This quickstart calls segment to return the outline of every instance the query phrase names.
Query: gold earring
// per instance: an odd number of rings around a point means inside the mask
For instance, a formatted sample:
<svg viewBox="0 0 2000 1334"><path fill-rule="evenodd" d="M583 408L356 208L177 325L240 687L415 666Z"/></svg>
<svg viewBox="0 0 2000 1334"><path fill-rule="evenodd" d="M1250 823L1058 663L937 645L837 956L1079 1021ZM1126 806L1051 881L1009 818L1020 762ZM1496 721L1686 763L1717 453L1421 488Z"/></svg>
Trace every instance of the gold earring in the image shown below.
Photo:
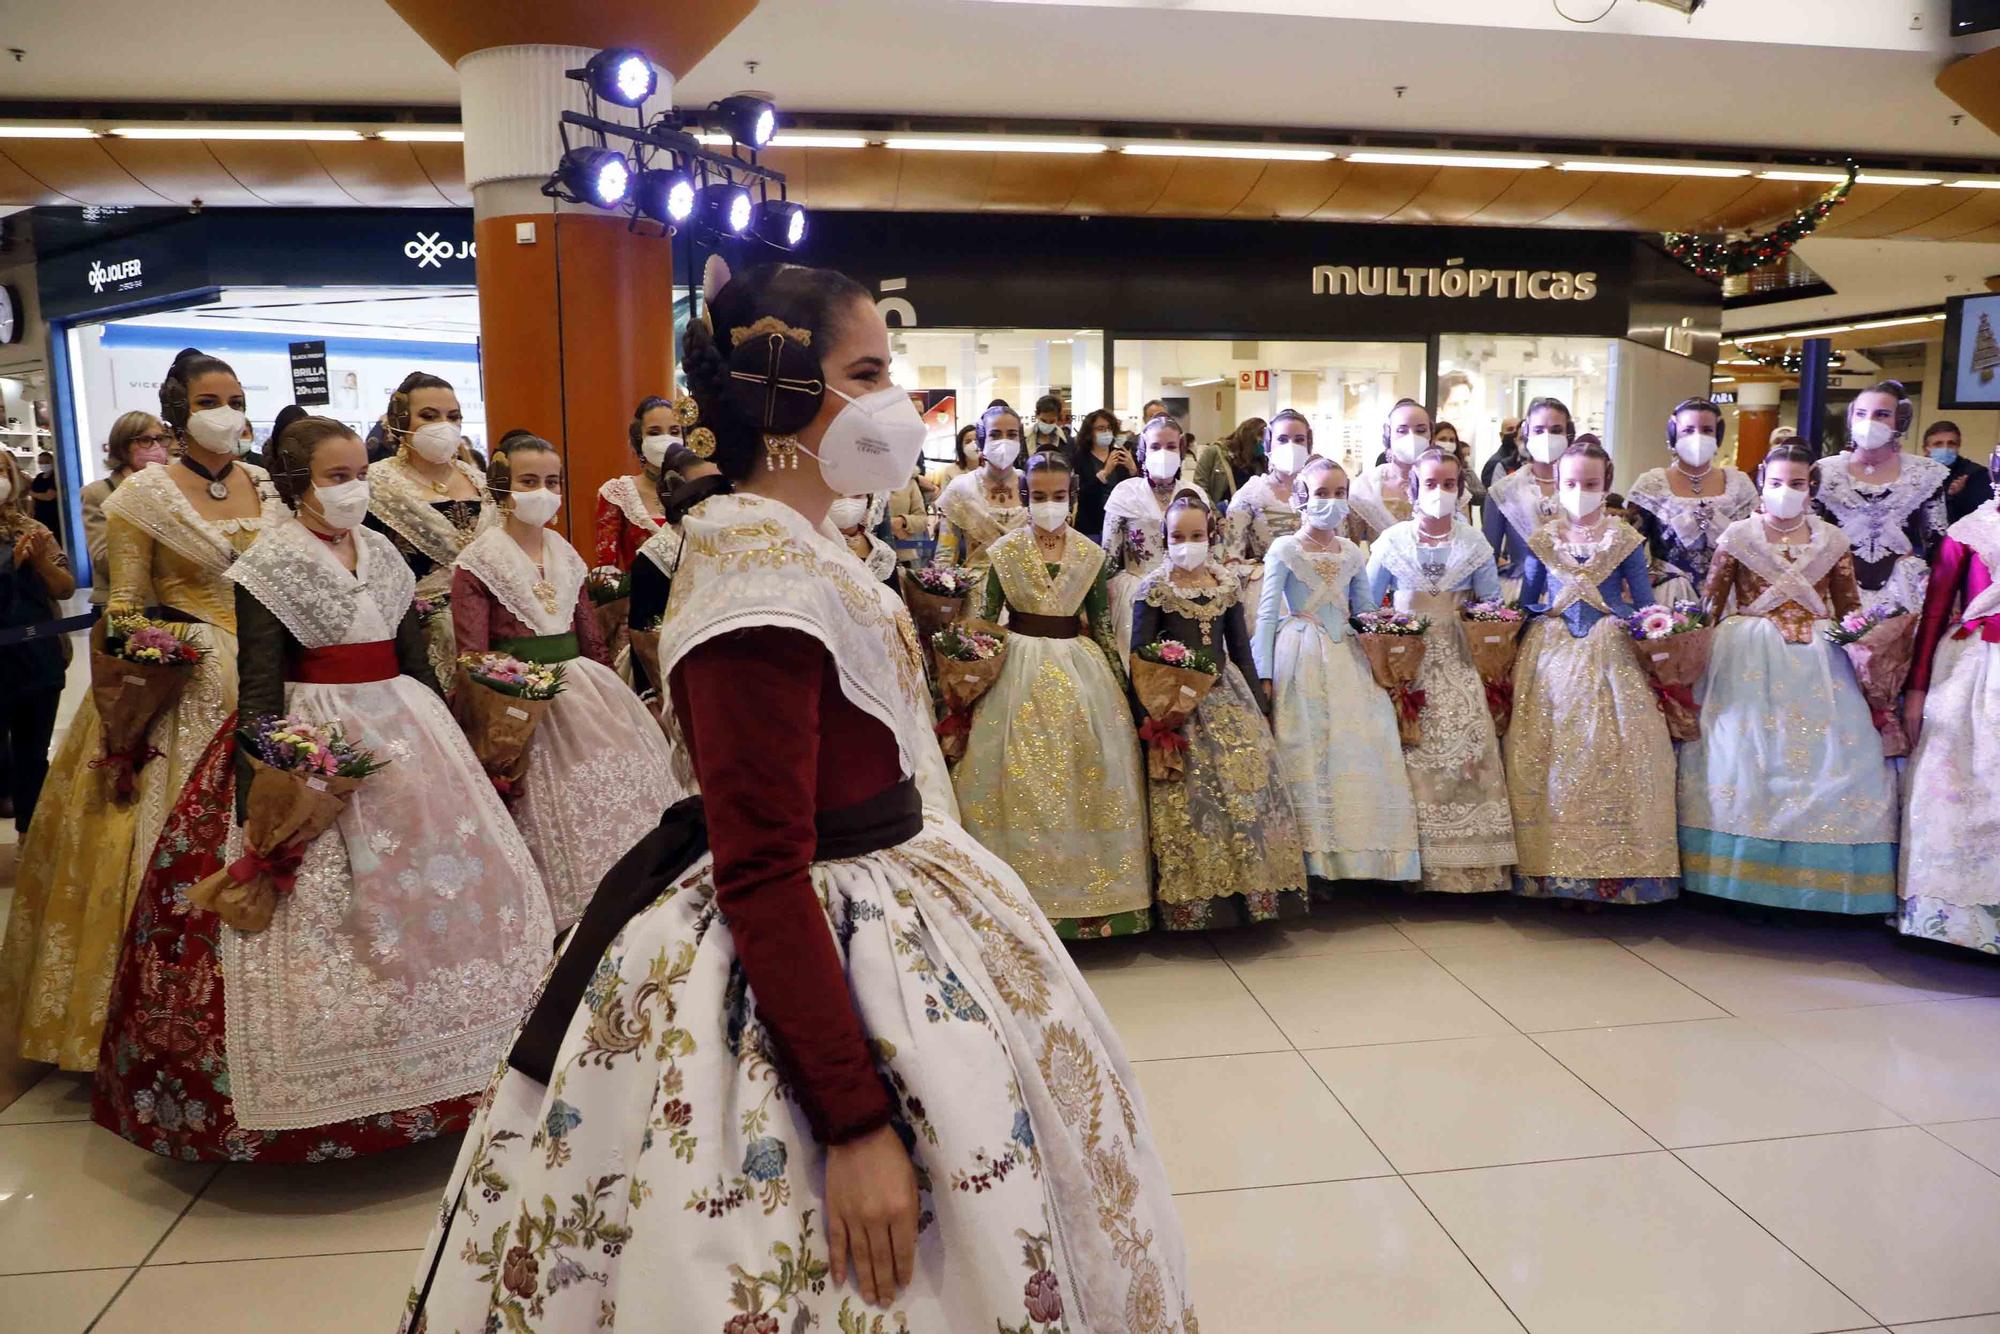
<svg viewBox="0 0 2000 1334"><path fill-rule="evenodd" d="M686 447L691 454L700 459L710 459L714 454L717 443L713 432L705 427L697 427L686 435Z"/></svg>
<svg viewBox="0 0 2000 1334"><path fill-rule="evenodd" d="M800 443L795 435L765 435L766 463L769 470L796 470L798 466L798 454Z"/></svg>

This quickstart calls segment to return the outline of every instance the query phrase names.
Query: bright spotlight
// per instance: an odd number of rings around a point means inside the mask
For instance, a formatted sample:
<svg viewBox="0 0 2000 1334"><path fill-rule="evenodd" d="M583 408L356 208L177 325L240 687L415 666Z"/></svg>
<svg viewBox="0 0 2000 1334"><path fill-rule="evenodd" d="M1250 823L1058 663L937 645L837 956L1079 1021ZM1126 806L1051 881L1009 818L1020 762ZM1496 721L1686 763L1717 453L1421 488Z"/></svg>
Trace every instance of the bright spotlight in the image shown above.
<svg viewBox="0 0 2000 1334"><path fill-rule="evenodd" d="M695 194L695 209L701 222L718 232L734 235L743 233L751 223L753 204L749 190L734 184L719 183L703 186Z"/></svg>
<svg viewBox="0 0 2000 1334"><path fill-rule="evenodd" d="M684 223L693 212L696 196L696 186L691 174L684 170L650 169L639 172L633 187L633 200L642 214L658 222L676 224Z"/></svg>
<svg viewBox="0 0 2000 1334"><path fill-rule="evenodd" d="M753 234L768 244L785 249L795 249L803 242L806 231L806 214L803 208L787 201L767 201L754 207Z"/></svg>
<svg viewBox="0 0 2000 1334"><path fill-rule="evenodd" d="M583 73L586 81L599 98L626 106L637 106L650 97L656 88L657 76L651 61L640 51L623 48L611 48L599 52L585 65Z"/></svg>
<svg viewBox="0 0 2000 1334"><path fill-rule="evenodd" d="M604 208L616 207L626 199L631 185L632 175L630 164L622 154L606 148L580 147L566 152L558 169L558 180L573 198Z"/></svg>
<svg viewBox="0 0 2000 1334"><path fill-rule="evenodd" d="M706 118L710 128L728 134L736 145L759 150L768 145L776 130L775 106L769 101L746 94L737 94L720 100L712 105Z"/></svg>

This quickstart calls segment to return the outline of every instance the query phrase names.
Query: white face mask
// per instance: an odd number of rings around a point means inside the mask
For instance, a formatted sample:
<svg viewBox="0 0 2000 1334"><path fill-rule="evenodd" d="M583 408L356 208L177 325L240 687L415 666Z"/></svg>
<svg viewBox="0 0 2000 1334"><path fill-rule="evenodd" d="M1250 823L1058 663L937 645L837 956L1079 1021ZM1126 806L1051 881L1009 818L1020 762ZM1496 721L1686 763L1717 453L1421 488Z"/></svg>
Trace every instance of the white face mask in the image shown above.
<svg viewBox="0 0 2000 1334"><path fill-rule="evenodd" d="M370 487L366 478L358 478L332 486L314 486L313 491L320 518L326 527L342 531L354 528L366 515L370 501Z"/></svg>
<svg viewBox="0 0 2000 1334"><path fill-rule="evenodd" d="M1036 528L1051 533L1059 531L1066 525L1068 518L1068 506L1065 501L1044 501L1032 502L1029 507L1031 521Z"/></svg>
<svg viewBox="0 0 2000 1334"><path fill-rule="evenodd" d="M1209 544L1205 541L1171 543L1168 548L1168 558L1173 565L1185 571L1192 571L1200 568L1207 563L1209 552Z"/></svg>
<svg viewBox="0 0 2000 1334"><path fill-rule="evenodd" d="M412 449L424 460L433 464L442 463L455 456L461 444L461 434L458 427L448 422L438 422L425 425L410 435L409 442Z"/></svg>
<svg viewBox="0 0 2000 1334"><path fill-rule="evenodd" d="M1176 452L1156 448L1148 451L1144 464L1145 470L1149 477L1156 481L1166 481L1178 475L1181 463L1180 455Z"/></svg>
<svg viewBox="0 0 2000 1334"><path fill-rule="evenodd" d="M1058 427L1056 423L1043 422L1038 420L1036 426L1038 433L1045 437L1054 435L1057 431Z"/></svg>
<svg viewBox="0 0 2000 1334"><path fill-rule="evenodd" d="M1541 434L1531 435L1528 440L1528 450L1531 458L1540 463L1553 464L1569 447L1569 437L1565 434L1551 432Z"/></svg>
<svg viewBox="0 0 2000 1334"><path fill-rule="evenodd" d="M1719 442L1715 435L1702 433L1691 435L1681 436L1676 440L1674 448L1678 456L1688 467L1698 469L1706 466L1715 456Z"/></svg>
<svg viewBox="0 0 2000 1334"><path fill-rule="evenodd" d="M1419 512L1434 519L1441 519L1449 517L1455 512L1458 493L1440 490L1419 491L1416 507Z"/></svg>
<svg viewBox="0 0 2000 1334"><path fill-rule="evenodd" d="M193 412L187 422L187 434L197 445L211 453L242 455L248 453L253 442L243 435L248 421L243 411L224 406Z"/></svg>
<svg viewBox="0 0 2000 1334"><path fill-rule="evenodd" d="M555 516L561 505L561 494L548 488L513 493L511 511L514 518L532 527L543 527Z"/></svg>
<svg viewBox="0 0 2000 1334"><path fill-rule="evenodd" d="M1768 483L1763 492L1763 508L1767 514L1780 520L1789 520L1797 517L1804 511L1808 498L1807 492L1777 483Z"/></svg>
<svg viewBox="0 0 2000 1334"><path fill-rule="evenodd" d="M1306 501L1300 512L1302 520L1307 526L1323 532L1337 529L1345 522L1350 510L1349 501L1340 498L1316 497Z"/></svg>
<svg viewBox="0 0 2000 1334"><path fill-rule="evenodd" d="M1428 436L1409 433L1391 436L1391 452L1394 457L1405 464L1414 463L1431 444Z"/></svg>
<svg viewBox="0 0 2000 1334"><path fill-rule="evenodd" d="M1094 433L1095 446L1102 448L1109 448L1114 442L1114 432L1107 430L1099 430Z"/></svg>
<svg viewBox="0 0 2000 1334"><path fill-rule="evenodd" d="M641 437L641 451L646 464L657 470L662 468L668 449L680 439L672 433Z"/></svg>
<svg viewBox="0 0 2000 1334"><path fill-rule="evenodd" d="M1574 519L1581 520L1597 512L1605 502L1605 493L1601 491L1584 491L1579 488L1567 488L1560 491L1559 499L1563 509Z"/></svg>
<svg viewBox="0 0 2000 1334"><path fill-rule="evenodd" d="M1896 432L1890 424L1869 419L1850 423L1850 439L1857 450L1871 451L1886 448L1896 440Z"/></svg>
<svg viewBox="0 0 2000 1334"><path fill-rule="evenodd" d="M1011 467L1020 454L1021 442L1011 438L995 438L988 441L983 452L983 457L995 467L1003 470Z"/></svg>
<svg viewBox="0 0 2000 1334"><path fill-rule="evenodd" d="M828 385L828 391L847 401L823 434L816 455L824 482L842 496L855 496L897 489L909 478L929 430L906 390L891 385L856 398Z"/></svg>
<svg viewBox="0 0 2000 1334"><path fill-rule="evenodd" d="M1303 464L1307 456L1305 447L1297 443L1277 443L1272 449L1270 459L1272 469L1287 476L1294 475Z"/></svg>
<svg viewBox="0 0 2000 1334"><path fill-rule="evenodd" d="M867 501L858 498L842 497L833 501L830 507L828 516L834 527L844 532L848 530L858 528L865 522L867 511Z"/></svg>

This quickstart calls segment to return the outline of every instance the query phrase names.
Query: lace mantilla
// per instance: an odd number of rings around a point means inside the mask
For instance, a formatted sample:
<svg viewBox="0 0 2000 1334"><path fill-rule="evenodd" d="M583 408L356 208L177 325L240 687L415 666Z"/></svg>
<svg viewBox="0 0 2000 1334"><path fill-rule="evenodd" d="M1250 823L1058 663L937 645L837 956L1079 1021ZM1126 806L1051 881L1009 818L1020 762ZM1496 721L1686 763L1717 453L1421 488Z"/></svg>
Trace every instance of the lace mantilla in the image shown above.
<svg viewBox="0 0 2000 1334"><path fill-rule="evenodd" d="M509 613L540 635L563 634L573 627L577 600L588 570L580 555L553 530L544 530L541 571L503 526L495 526L472 540L458 558L457 565L476 576ZM537 591L537 586L545 584L548 601Z"/></svg>
<svg viewBox="0 0 2000 1334"><path fill-rule="evenodd" d="M343 644L379 642L390 639L415 597L415 577L385 536L359 526L351 531L356 545L356 569L350 573L327 545L295 518L277 525L236 562L226 576L249 591L306 648L317 649Z"/></svg>
<svg viewBox="0 0 2000 1334"><path fill-rule="evenodd" d="M1449 544L1442 548L1446 557L1441 569L1428 570L1421 559L1417 522L1412 520L1395 525L1380 535L1374 546L1375 557L1392 573L1398 588L1433 595L1454 592L1469 585L1482 564L1493 559L1492 547L1478 530L1463 522L1455 523Z"/></svg>
<svg viewBox="0 0 2000 1334"><path fill-rule="evenodd" d="M983 548L1006 532L1017 529L1027 521L1027 509L1020 504L994 505L987 499L984 472L983 468L962 475L948 484L940 498L938 507L950 523L968 536L975 548ZM1018 472L1010 469L1010 496L1018 496Z"/></svg>
<svg viewBox="0 0 2000 1334"><path fill-rule="evenodd" d="M1079 612L1105 559L1102 549L1074 529L1065 529L1066 537L1057 576L1052 579L1030 528L1012 532L994 543L988 553L993 570L998 574L1009 605L1028 614L1051 616L1073 616Z"/></svg>
<svg viewBox="0 0 2000 1334"><path fill-rule="evenodd" d="M450 566L466 543L459 530L433 507L442 498L398 458L391 457L369 469L371 512L412 546L439 565ZM478 469L456 458L451 464L484 494L486 478Z"/></svg>
<svg viewBox="0 0 2000 1334"><path fill-rule="evenodd" d="M1211 620L1224 614L1241 600L1242 583L1232 572L1215 560L1211 560L1202 568L1217 581L1213 586L1185 587L1172 582L1171 575L1174 567L1163 565L1141 581L1137 594L1138 598L1164 611L1199 621Z"/></svg>
<svg viewBox="0 0 2000 1334"><path fill-rule="evenodd" d="M1261 474L1246 481L1230 502L1225 522L1224 548L1227 558L1236 562L1261 563L1277 539L1297 532L1300 527L1300 518L1285 496L1276 491L1268 474Z"/></svg>
<svg viewBox="0 0 2000 1334"><path fill-rule="evenodd" d="M1525 465L1501 479L1489 490L1487 503L1500 509L1510 527L1525 542L1558 513L1554 493L1544 497L1530 467Z"/></svg>
<svg viewBox="0 0 2000 1334"><path fill-rule="evenodd" d="M1807 515L1811 536L1805 555L1797 561L1787 560L1765 533L1762 517L1755 515L1730 525L1718 544L1718 551L1733 558L1769 585L1750 605L1741 609L1745 615L1768 616L1789 602L1797 604L1819 619L1828 616L1827 602L1818 587L1851 547L1844 530L1815 516Z"/></svg>
<svg viewBox="0 0 2000 1334"><path fill-rule="evenodd" d="M104 514L126 521L184 558L213 573L221 574L238 558L229 538L229 534L263 529L284 519L287 513L263 469L248 464L238 463L254 483L263 508L259 517L210 520L199 513L163 467L144 469L127 479L104 503Z"/></svg>
<svg viewBox="0 0 2000 1334"><path fill-rule="evenodd" d="M1897 479L1884 485L1859 482L1852 473L1853 454L1824 457L1814 468L1820 484L1815 498L1847 534L1857 559L1866 561L1915 554L1905 527L1913 514L1927 505L1936 504L1942 510L1942 491L1949 477L1949 468L1925 456L1904 454Z"/></svg>
<svg viewBox="0 0 2000 1334"><path fill-rule="evenodd" d="M1654 516L1671 531L1680 546L1700 550L1713 550L1713 536L1755 509L1759 497L1755 485L1747 475L1738 470L1724 468L1725 490L1720 496L1686 497L1673 493L1667 468L1655 468L1641 475L1627 492L1627 501Z"/></svg>
<svg viewBox="0 0 2000 1334"><path fill-rule="evenodd" d="M600 487L599 495L619 508L629 523L642 530L654 530L664 526L664 517L650 512L646 507L635 475L620 475L609 480Z"/></svg>

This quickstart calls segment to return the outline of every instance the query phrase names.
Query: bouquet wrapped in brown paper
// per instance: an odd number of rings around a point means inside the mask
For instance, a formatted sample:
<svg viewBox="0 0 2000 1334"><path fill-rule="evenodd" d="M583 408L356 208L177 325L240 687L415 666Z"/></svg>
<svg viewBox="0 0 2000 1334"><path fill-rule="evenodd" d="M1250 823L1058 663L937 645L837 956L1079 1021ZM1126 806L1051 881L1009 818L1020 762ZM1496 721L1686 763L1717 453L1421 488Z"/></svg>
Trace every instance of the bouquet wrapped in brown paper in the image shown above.
<svg viewBox="0 0 2000 1334"><path fill-rule="evenodd" d="M964 569L951 566L932 565L919 569L902 571L899 576L903 595L919 634L927 640L944 628L962 618L973 590L972 579Z"/></svg>
<svg viewBox="0 0 2000 1334"><path fill-rule="evenodd" d="M244 750L252 775L246 803L242 854L223 869L192 886L187 894L193 905L216 913L229 926L248 935L268 929L279 901L292 892L304 854L311 842L332 827L354 791L373 773L385 766L371 752L348 741L339 724L285 716L240 727L236 743Z"/></svg>
<svg viewBox="0 0 2000 1334"><path fill-rule="evenodd" d="M543 715L562 688L564 671L561 664L530 663L500 652L461 654L456 686L452 696L452 710L470 745L498 792L507 799L516 795L527 766L529 744Z"/></svg>
<svg viewBox="0 0 2000 1334"><path fill-rule="evenodd" d="M111 770L114 801L122 803L132 800L137 773L158 753L146 741L151 722L176 699L207 651L188 638L183 626L134 614L115 614L105 617L93 631L90 661L92 698L101 719L103 754L90 767Z"/></svg>
<svg viewBox="0 0 2000 1334"><path fill-rule="evenodd" d="M1422 744L1421 712L1426 702L1425 692L1415 686L1428 646L1423 636L1431 624L1430 618L1393 610L1363 611L1349 619L1369 663L1375 682L1389 693L1395 709L1401 743L1407 748Z"/></svg>
<svg viewBox="0 0 2000 1334"><path fill-rule="evenodd" d="M948 761L962 757L970 730L971 706L993 685L1004 663L1005 632L949 625L931 635L937 683L945 706L945 717L936 725L941 749Z"/></svg>
<svg viewBox="0 0 2000 1334"><path fill-rule="evenodd" d="M1711 620L1696 601L1678 601L1669 606L1656 604L1639 609L1626 622L1641 664L1649 678L1673 741L1691 741L1700 737L1699 709L1693 693L1709 662L1715 630Z"/></svg>
<svg viewBox="0 0 2000 1334"><path fill-rule="evenodd" d="M1504 735L1510 722L1514 699L1513 671L1519 648L1520 630L1526 614L1514 603L1494 600L1470 603L1461 609L1461 623L1472 661L1481 678L1489 710L1498 734Z"/></svg>
<svg viewBox="0 0 2000 1334"><path fill-rule="evenodd" d="M1899 604L1883 603L1865 612L1851 612L1825 632L1827 639L1846 652L1881 737L1884 757L1893 758L1909 755L1911 745L1896 705L1912 666L1918 617Z"/></svg>
<svg viewBox="0 0 2000 1334"><path fill-rule="evenodd" d="M1147 749L1149 779L1158 782L1185 781L1187 743L1185 723L1219 679L1220 665L1209 651L1189 648L1178 640L1160 639L1139 648L1131 660L1131 679L1134 692L1147 715L1138 732Z"/></svg>
<svg viewBox="0 0 2000 1334"><path fill-rule="evenodd" d="M592 604L600 635L613 658L626 641L630 601L631 578L629 572L619 570L614 566L598 566L589 571L585 585Z"/></svg>

